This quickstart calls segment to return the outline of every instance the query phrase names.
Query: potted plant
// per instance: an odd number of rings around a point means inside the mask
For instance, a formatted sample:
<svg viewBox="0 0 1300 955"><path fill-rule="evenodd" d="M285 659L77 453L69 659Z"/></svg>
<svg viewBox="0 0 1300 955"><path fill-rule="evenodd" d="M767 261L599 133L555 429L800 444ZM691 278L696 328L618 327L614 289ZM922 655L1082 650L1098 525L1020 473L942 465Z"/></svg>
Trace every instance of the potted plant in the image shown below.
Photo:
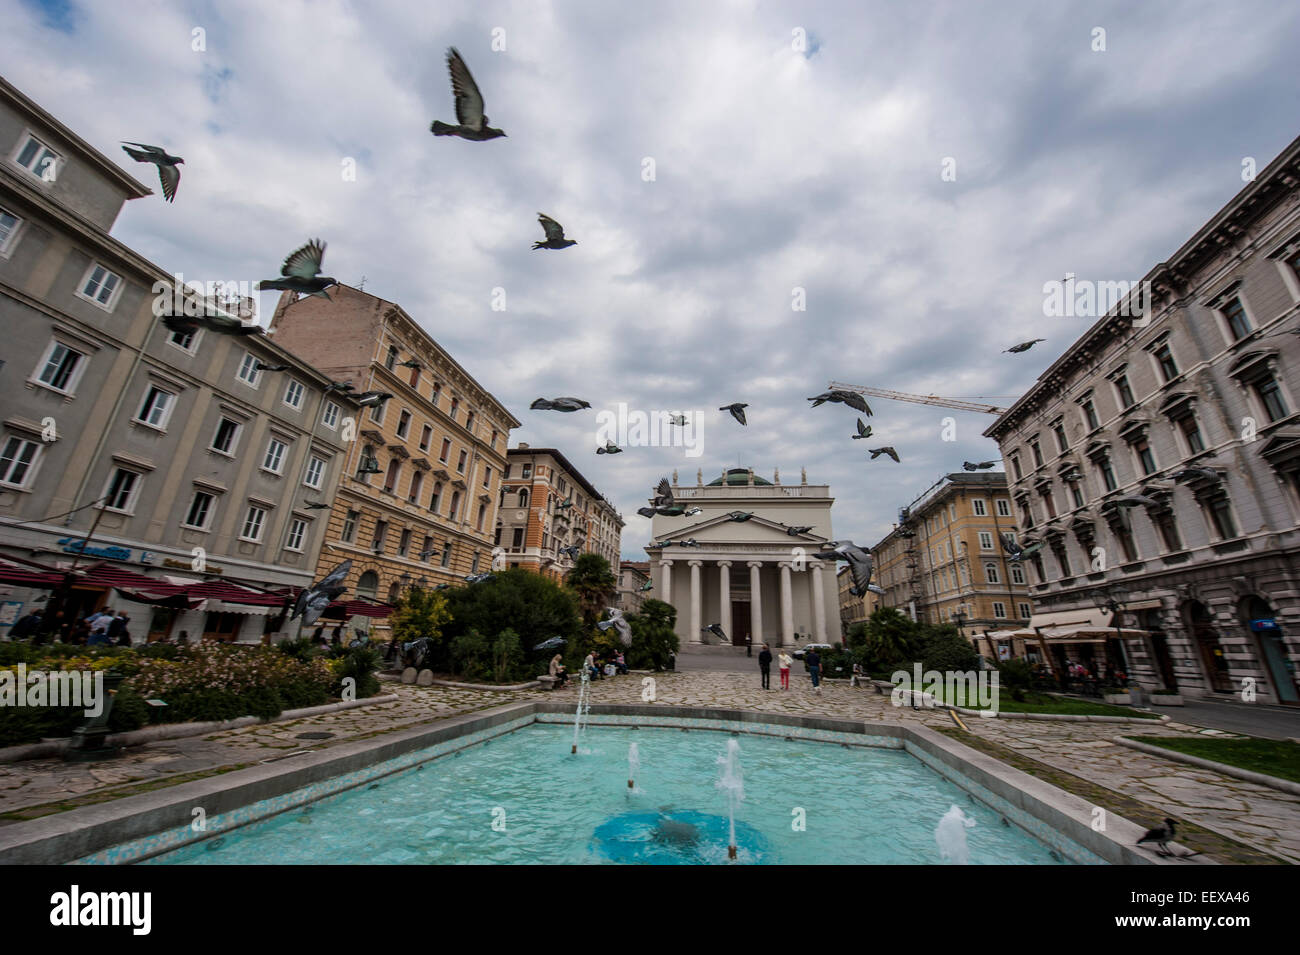
<svg viewBox="0 0 1300 955"><path fill-rule="evenodd" d="M1116 684L1111 684L1102 687L1103 699L1105 703L1115 705L1131 705L1132 701L1131 694L1127 688Z"/></svg>
<svg viewBox="0 0 1300 955"><path fill-rule="evenodd" d="M1175 690L1162 689L1153 691L1149 695L1151 704L1157 706L1183 706L1183 700L1179 692Z"/></svg>

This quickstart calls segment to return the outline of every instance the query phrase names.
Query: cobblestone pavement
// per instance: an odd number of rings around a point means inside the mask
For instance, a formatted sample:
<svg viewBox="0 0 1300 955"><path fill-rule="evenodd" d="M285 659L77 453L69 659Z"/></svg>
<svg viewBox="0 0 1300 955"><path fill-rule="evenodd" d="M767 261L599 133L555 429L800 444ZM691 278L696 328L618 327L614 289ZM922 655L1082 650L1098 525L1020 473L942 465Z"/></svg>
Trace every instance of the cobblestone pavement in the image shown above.
<svg viewBox="0 0 1300 955"><path fill-rule="evenodd" d="M382 692L399 694L398 701L281 723L261 724L199 737L155 742L129 749L121 758L102 764L69 764L52 759L0 764L0 825L39 814L255 763L303 748L324 748L446 717L527 699L577 700L576 689L493 691L384 684ZM1150 725L1061 721L983 719L963 718L974 736L1044 765L1288 861L1300 862L1300 797L1126 748L1112 742L1116 735L1185 735L1207 732L1198 727L1151 720ZM813 693L805 673L792 672L792 690L761 690L756 674L712 671L666 673L654 676L655 701L661 705L714 706L878 722L916 723L951 732L955 724L944 711L892 707L889 696L839 683L825 684L822 694ZM597 680L591 687L593 703L640 703L646 688L640 675ZM297 735L310 732L330 732L335 737L324 741L300 740Z"/></svg>

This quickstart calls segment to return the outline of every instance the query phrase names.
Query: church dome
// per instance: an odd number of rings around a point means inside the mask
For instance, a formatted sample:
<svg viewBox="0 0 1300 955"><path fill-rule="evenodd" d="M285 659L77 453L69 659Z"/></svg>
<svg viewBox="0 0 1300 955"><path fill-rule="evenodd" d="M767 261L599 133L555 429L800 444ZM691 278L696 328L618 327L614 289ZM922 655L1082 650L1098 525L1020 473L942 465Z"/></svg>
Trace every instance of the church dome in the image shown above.
<svg viewBox="0 0 1300 955"><path fill-rule="evenodd" d="M744 468L727 469L725 484L729 486L738 485L749 485L749 470ZM753 480L754 486L771 486L772 482L755 475ZM724 480L720 477L711 481L707 486L723 486Z"/></svg>

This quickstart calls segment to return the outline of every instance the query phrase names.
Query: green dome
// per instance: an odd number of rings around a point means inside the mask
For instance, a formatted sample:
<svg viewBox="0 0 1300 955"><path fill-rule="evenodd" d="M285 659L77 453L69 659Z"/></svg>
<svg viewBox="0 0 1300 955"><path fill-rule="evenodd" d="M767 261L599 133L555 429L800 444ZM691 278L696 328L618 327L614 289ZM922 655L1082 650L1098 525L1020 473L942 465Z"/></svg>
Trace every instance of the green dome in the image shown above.
<svg viewBox="0 0 1300 955"><path fill-rule="evenodd" d="M745 468L735 468L727 470L725 484L730 485L748 485L749 470ZM772 482L755 475L753 480L754 486L771 486ZM707 486L723 486L724 480L720 477L711 481Z"/></svg>

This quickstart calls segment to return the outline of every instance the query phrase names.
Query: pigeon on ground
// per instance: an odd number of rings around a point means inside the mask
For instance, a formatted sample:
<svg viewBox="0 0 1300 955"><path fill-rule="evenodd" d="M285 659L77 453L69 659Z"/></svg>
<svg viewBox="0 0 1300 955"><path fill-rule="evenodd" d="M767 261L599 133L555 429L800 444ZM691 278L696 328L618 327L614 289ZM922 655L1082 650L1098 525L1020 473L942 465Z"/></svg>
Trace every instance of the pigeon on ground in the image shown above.
<svg viewBox="0 0 1300 955"><path fill-rule="evenodd" d="M1155 843L1157 852L1161 855L1168 856L1172 854L1167 844L1175 838L1175 820L1166 817L1163 825L1149 830L1138 840L1137 844L1141 845L1148 842Z"/></svg>
<svg viewBox="0 0 1300 955"><path fill-rule="evenodd" d="M786 533L790 536L796 536L810 532L814 527L810 525L808 526L791 526L786 529Z"/></svg>
<svg viewBox="0 0 1300 955"><path fill-rule="evenodd" d="M1131 494L1115 498L1110 502L1118 506L1129 507L1147 506L1160 507L1160 502L1148 496L1140 494Z"/></svg>
<svg viewBox="0 0 1300 955"><path fill-rule="evenodd" d="M900 462L900 458L895 449L891 446L886 446L876 449L869 449L872 461L882 454L886 454L896 462Z"/></svg>
<svg viewBox="0 0 1300 955"><path fill-rule="evenodd" d="M180 180L179 164L184 164L184 160L180 157L170 155L160 147L124 141L123 150L138 162L152 163L157 167L165 200L173 203ZM134 145L136 149L127 148Z"/></svg>
<svg viewBox="0 0 1300 955"><path fill-rule="evenodd" d="M963 463L963 467L966 471L987 470L993 468L997 462L991 461L974 463L967 461Z"/></svg>
<svg viewBox="0 0 1300 955"><path fill-rule="evenodd" d="M504 131L489 126L483 97L471 74L457 50L453 47L448 49L447 60L455 102L455 111L459 125L451 125L435 120L431 125L431 132L436 136L458 136L469 141L482 141L507 136Z"/></svg>
<svg viewBox="0 0 1300 955"><path fill-rule="evenodd" d="M826 543L825 549L813 555L818 559L848 562L853 584L848 591L854 596L864 596L868 591L873 569L873 561L869 550L856 545L851 541L834 541Z"/></svg>
<svg viewBox="0 0 1300 955"><path fill-rule="evenodd" d="M280 270L282 278L258 282L258 288L263 290L272 289L292 291L304 295L315 295L331 300L325 289L338 284L336 278L320 275L326 244L316 239L296 250L286 258Z"/></svg>
<svg viewBox="0 0 1300 955"><path fill-rule="evenodd" d="M303 506L306 509L328 509L331 505L327 503L315 502L305 502Z"/></svg>
<svg viewBox="0 0 1300 955"><path fill-rule="evenodd" d="M864 398L859 393L840 390L832 390L806 400L813 402L812 407L816 407L827 402L842 403L868 416L872 416L872 413Z"/></svg>
<svg viewBox="0 0 1300 955"><path fill-rule="evenodd" d="M672 425L685 426L687 423L687 417L683 413L678 415L670 415L668 423Z"/></svg>
<svg viewBox="0 0 1300 955"><path fill-rule="evenodd" d="M744 522L749 520L755 515L751 512L733 511L727 515L728 519L733 522Z"/></svg>
<svg viewBox="0 0 1300 955"><path fill-rule="evenodd" d="M717 623L712 623L701 629L701 632L711 633L718 637L722 643L727 644L731 642L725 633L722 627Z"/></svg>
<svg viewBox="0 0 1300 955"><path fill-rule="evenodd" d="M1012 535L1008 533L1001 536L1001 543L1004 550L1010 557L1013 562L1020 562L1041 550L1044 545L1042 541L1018 543Z"/></svg>
<svg viewBox="0 0 1300 955"><path fill-rule="evenodd" d="M1174 481L1180 483L1185 483L1198 480L1217 481L1221 478L1216 470L1206 467L1188 467L1175 472L1171 476Z"/></svg>
<svg viewBox="0 0 1300 955"><path fill-rule="evenodd" d="M572 397L559 397L554 399L537 398L529 407L533 410L554 410L564 412L573 412L591 407L590 403L584 400Z"/></svg>
<svg viewBox="0 0 1300 955"><path fill-rule="evenodd" d="M632 631L630 625L624 618L621 610L614 609L609 611L611 616L607 620L598 622L597 626L602 632L606 631L611 627L615 628L623 645L630 646L632 642Z"/></svg>
<svg viewBox="0 0 1300 955"><path fill-rule="evenodd" d="M873 431L872 427L868 425L859 417L856 424L858 434L851 436L855 439L861 439L868 438L872 435Z"/></svg>
<svg viewBox="0 0 1300 955"><path fill-rule="evenodd" d="M747 425L746 417L743 409L749 406L745 403L734 403L729 405L720 407L719 410L729 411L734 418L742 425Z"/></svg>
<svg viewBox="0 0 1300 955"><path fill-rule="evenodd" d="M354 395L359 405L363 407L372 407L380 404L385 401L394 397L394 394L380 391L367 391Z"/></svg>
<svg viewBox="0 0 1300 955"><path fill-rule="evenodd" d="M607 440L607 444L602 448L596 448L596 454L613 454L622 453L624 449L620 448L611 441Z"/></svg>
<svg viewBox="0 0 1300 955"><path fill-rule="evenodd" d="M352 567L352 559L347 559L317 583L299 593L289 620L302 616L304 626L313 625L331 602L347 590L342 584Z"/></svg>
<svg viewBox="0 0 1300 955"><path fill-rule="evenodd" d="M576 240L565 239L563 226L550 217L538 212L538 218L546 236L546 241L537 241L532 245L532 250L545 249L558 250L577 244Z"/></svg>
<svg viewBox="0 0 1300 955"><path fill-rule="evenodd" d="M1035 339L1017 344L1005 350L1004 353L1021 353L1027 351L1037 343L1047 341L1044 339Z"/></svg>

